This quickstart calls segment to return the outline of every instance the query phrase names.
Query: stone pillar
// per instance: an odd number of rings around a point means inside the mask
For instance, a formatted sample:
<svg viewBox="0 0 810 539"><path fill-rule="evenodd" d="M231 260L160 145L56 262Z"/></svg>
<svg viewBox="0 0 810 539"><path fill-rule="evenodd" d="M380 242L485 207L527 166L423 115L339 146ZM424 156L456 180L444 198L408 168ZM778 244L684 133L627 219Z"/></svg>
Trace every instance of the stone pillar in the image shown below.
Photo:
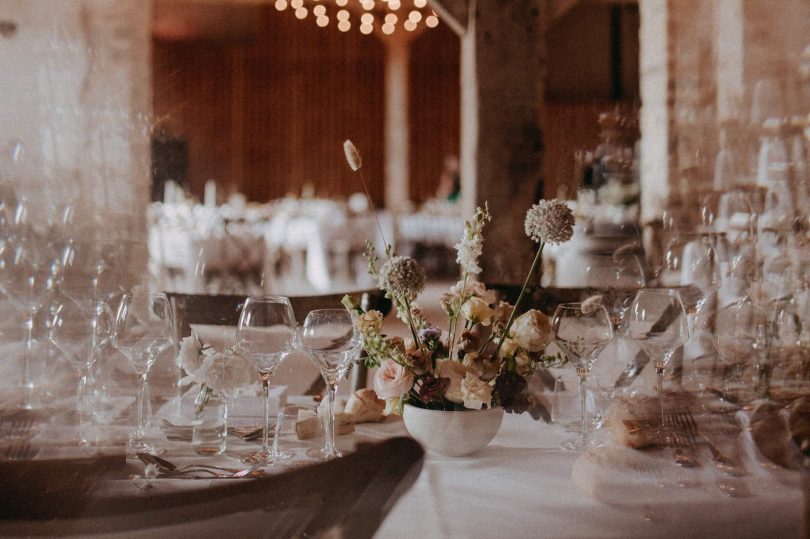
<svg viewBox="0 0 810 539"><path fill-rule="evenodd" d="M491 283L522 283L531 262L532 245L522 230L525 212L542 192L542 158L544 146L542 124L545 53L546 2L542 0L469 0L466 30L462 37L461 58L461 98L462 104L461 153L462 204L465 214L471 214L475 206L488 201L493 220L487 229L482 260L482 280Z"/></svg>
<svg viewBox="0 0 810 539"><path fill-rule="evenodd" d="M149 144L151 99L150 82L151 2L147 0L87 0L79 2L7 0L0 15L6 28L13 26L14 30L0 35L0 67L4 82L0 87L0 169L5 179L11 178L17 192L41 208L70 199L75 200L80 233L115 239L145 239L145 209L149 200L150 170ZM23 149L22 162L12 162L7 149L18 141Z"/></svg>

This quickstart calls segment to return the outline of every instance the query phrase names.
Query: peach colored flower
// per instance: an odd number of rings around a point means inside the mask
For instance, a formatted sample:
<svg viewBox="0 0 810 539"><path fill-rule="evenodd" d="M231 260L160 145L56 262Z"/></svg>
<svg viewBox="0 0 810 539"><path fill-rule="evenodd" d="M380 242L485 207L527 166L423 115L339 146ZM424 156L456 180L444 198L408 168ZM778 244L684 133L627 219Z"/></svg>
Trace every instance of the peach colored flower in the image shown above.
<svg viewBox="0 0 810 539"><path fill-rule="evenodd" d="M414 383L414 375L407 369L403 366L390 359L386 359L379 368L374 377L374 389L380 399L386 400L391 398L400 397L411 389Z"/></svg>

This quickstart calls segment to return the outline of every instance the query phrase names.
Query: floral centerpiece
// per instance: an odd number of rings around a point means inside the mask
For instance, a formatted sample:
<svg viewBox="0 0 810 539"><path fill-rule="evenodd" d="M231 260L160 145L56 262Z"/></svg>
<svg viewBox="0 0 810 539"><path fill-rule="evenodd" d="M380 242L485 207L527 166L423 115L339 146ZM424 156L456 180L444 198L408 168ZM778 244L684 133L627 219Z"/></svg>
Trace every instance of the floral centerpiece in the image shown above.
<svg viewBox="0 0 810 539"><path fill-rule="evenodd" d="M472 218L466 222L462 239L456 246L461 279L441 298L441 306L447 317L447 329L443 330L426 319L418 303L418 297L424 288L426 279L425 271L414 258L396 255L389 244L386 248L386 259L380 267L373 247L367 242L366 256L369 272L396 308L398 316L408 328L411 336L407 340L382 333L382 313L375 310L363 310L357 298L346 295L342 301L347 309L356 314L356 325L362 336L367 357L363 359L368 367L379 367L373 380L377 396L386 401L386 413L399 413L404 403L421 408L450 411L487 409L500 406L509 413L523 413L537 404L526 379L537 369L564 363L562 356L545 356L544 350L554 336L548 318L544 313L533 309L518 315L520 305L546 244L558 244L568 241L573 233L574 217L569 207L560 200L541 200L527 211L524 231L537 246L531 267L514 305L498 300L495 291L488 289L478 278L482 270L478 262L483 250L484 226L492 220L487 204L478 208ZM347 158L353 170L360 170L359 153L348 140L345 145Z"/></svg>
<svg viewBox="0 0 810 539"><path fill-rule="evenodd" d="M178 356L178 362L181 368L186 372L187 376L181 380L181 384L192 383L200 384L200 393L195 402L198 412L203 408L212 394L219 394L228 397L235 396L241 388L254 384L256 377L256 370L245 351L235 345L221 352L202 342L197 335L193 334L182 339Z"/></svg>

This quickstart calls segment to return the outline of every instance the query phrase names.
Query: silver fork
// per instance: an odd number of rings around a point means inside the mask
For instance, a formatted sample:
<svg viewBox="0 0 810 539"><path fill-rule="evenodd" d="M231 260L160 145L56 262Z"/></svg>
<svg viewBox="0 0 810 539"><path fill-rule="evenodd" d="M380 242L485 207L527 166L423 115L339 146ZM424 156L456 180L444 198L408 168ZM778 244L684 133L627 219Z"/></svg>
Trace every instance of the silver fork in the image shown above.
<svg viewBox="0 0 810 539"><path fill-rule="evenodd" d="M676 464L682 467L689 468L694 468L699 467L698 459L684 448L689 447L694 447L697 441L696 436L697 430L694 422L684 420L683 414L677 412L665 415L665 425L668 425L673 435L672 439L675 445L674 456Z"/></svg>
<svg viewBox="0 0 810 539"><path fill-rule="evenodd" d="M701 443L708 447L712 455L712 459L717 469L724 474L734 476L740 476L747 475L744 469L732 459L723 453L704 435L700 435ZM676 412L676 417L696 433L697 430L694 419L690 411L687 409Z"/></svg>

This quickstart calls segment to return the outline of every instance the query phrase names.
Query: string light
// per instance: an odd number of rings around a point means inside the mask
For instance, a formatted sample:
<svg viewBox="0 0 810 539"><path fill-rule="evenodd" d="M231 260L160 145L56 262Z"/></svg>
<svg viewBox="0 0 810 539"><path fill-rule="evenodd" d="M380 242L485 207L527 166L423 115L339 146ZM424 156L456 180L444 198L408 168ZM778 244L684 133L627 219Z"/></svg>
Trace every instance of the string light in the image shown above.
<svg viewBox="0 0 810 539"><path fill-rule="evenodd" d="M298 19L304 20L311 11L317 25L322 28L327 27L331 21L331 16L335 17L337 29L341 32L348 32L353 26L353 18L359 17L359 29L362 34L367 35L372 33L375 27L385 35L390 35L395 32L398 24L407 32L415 32L422 22L427 28L434 28L440 23L437 14L426 5L428 0L275 0L273 4L276 10L284 11L290 6ZM401 16L394 13L402 8Z"/></svg>

